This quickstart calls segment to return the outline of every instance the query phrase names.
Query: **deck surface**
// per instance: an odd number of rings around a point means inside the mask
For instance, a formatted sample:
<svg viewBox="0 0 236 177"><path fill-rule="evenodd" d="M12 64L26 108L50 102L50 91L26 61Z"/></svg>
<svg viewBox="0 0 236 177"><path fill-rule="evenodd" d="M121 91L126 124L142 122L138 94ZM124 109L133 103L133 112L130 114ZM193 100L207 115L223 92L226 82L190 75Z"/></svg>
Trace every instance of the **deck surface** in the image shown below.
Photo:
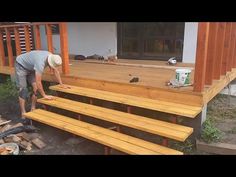
<svg viewBox="0 0 236 177"><path fill-rule="evenodd" d="M177 63L176 67L168 65L163 61L154 61L136 60L120 59L115 63L104 63L101 61L91 59L83 61L70 60L70 75L62 75L62 79L64 83L77 86L125 94L134 96L138 96L152 99L172 102L195 106L202 106L207 103L235 78L236 78L236 68L232 69L232 71L227 73L226 76L222 76L220 80L214 81L211 86L205 86L204 91L201 93L193 92L193 87L191 86L179 88L172 88L166 85L168 81L175 78L175 68L181 67L192 68L191 79L193 83L194 75L194 64ZM45 70L43 78L46 81L56 81L49 69ZM7 74L14 74L14 69L4 66L0 66L0 73ZM133 76L139 77L139 82L135 83L129 83Z"/></svg>

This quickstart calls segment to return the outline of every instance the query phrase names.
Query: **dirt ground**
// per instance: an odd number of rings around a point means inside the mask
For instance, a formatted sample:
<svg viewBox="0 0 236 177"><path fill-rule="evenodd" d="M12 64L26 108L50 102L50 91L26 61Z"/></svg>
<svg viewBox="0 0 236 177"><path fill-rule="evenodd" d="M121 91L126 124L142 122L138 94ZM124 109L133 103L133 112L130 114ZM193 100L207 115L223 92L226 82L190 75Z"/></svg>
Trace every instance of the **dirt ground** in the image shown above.
<svg viewBox="0 0 236 177"><path fill-rule="evenodd" d="M236 97L234 96L223 95L219 95L209 103L208 107L208 111L207 116L214 120L217 129L218 128L221 132L222 130L222 137L219 141L223 143L236 144Z"/></svg>

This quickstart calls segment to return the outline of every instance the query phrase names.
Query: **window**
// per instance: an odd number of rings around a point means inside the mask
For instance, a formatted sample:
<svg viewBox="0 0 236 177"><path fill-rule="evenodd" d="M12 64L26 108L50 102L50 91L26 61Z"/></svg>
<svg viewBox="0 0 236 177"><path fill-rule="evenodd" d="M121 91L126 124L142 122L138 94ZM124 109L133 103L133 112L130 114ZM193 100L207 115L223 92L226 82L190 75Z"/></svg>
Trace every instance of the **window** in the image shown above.
<svg viewBox="0 0 236 177"><path fill-rule="evenodd" d="M176 57L180 62L182 59L183 44L184 34L184 23L172 22L149 22L143 23L118 23L118 54L120 58L148 59L153 59L166 60L172 57Z"/></svg>
<svg viewBox="0 0 236 177"><path fill-rule="evenodd" d="M60 33L59 30L59 25L57 24L53 25L51 25L52 33L53 34L59 34Z"/></svg>

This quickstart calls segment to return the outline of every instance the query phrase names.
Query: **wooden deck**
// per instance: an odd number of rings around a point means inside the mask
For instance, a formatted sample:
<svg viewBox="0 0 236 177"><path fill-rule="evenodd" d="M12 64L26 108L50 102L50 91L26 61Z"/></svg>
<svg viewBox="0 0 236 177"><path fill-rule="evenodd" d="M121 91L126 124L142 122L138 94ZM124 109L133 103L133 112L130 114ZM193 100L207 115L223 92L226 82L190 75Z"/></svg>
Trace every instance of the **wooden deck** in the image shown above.
<svg viewBox="0 0 236 177"><path fill-rule="evenodd" d="M231 81L236 77L236 69L232 69L232 71L227 73L226 76L222 76L220 80L216 81L209 87L206 86L203 92L201 93L194 92L192 86L179 88L173 88L166 86L166 82L175 77L175 69L181 67L192 68L191 81L194 81L194 64L189 64L179 63L175 66L170 66L165 63L167 62L157 61L131 60L119 59L116 64L110 63L103 63L102 61L94 60L90 60L80 61L70 60L70 74L61 76L64 83L77 86L107 91L154 99L196 106L202 106L213 98L217 94ZM54 76L46 69L43 78L46 81L55 81ZM0 73L9 74L14 73L14 69L10 70L9 67L0 67ZM129 83L129 80L134 76L139 77L140 81L137 83Z"/></svg>

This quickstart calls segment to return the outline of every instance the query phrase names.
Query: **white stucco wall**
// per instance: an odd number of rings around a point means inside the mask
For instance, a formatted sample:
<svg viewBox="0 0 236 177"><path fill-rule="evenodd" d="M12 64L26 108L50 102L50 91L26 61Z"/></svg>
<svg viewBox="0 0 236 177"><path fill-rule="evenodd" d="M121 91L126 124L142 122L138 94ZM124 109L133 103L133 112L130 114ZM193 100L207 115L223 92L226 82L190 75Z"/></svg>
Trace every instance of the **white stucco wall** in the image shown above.
<svg viewBox="0 0 236 177"><path fill-rule="evenodd" d="M84 55L86 56L95 54L102 55L107 55L111 50L111 54L116 54L117 52L117 31L116 22L79 22L81 23L75 22L77 23L68 23L68 33L69 53L72 54L77 54ZM59 35L53 35L53 46L56 53L60 53L60 40ZM47 50L47 43L45 33L45 29L41 27L42 49Z"/></svg>
<svg viewBox="0 0 236 177"><path fill-rule="evenodd" d="M96 54L101 55L107 55L110 49L113 55L117 53L117 22L77 22L75 23L68 23L68 32L69 54L80 54L86 56ZM185 25L184 37L183 56L183 63L195 63L196 48L197 42L197 38L198 22L186 22ZM60 53L60 42L59 35L53 35L53 41L54 49L56 53ZM45 30L42 26L41 30L42 48L47 50L47 45L45 33Z"/></svg>
<svg viewBox="0 0 236 177"><path fill-rule="evenodd" d="M186 22L185 25L184 39L183 54L183 61L181 62L188 63L195 63L196 51L197 42L197 38L198 22Z"/></svg>

